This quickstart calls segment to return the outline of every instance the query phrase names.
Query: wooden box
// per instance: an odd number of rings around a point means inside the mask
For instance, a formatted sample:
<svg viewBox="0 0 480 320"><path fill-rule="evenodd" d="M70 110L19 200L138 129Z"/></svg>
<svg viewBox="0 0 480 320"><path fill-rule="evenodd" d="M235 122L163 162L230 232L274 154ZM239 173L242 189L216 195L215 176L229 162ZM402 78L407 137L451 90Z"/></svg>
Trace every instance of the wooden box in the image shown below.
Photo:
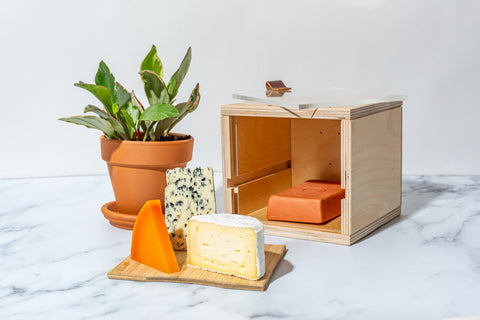
<svg viewBox="0 0 480 320"><path fill-rule="evenodd" d="M400 214L401 208L402 142L402 101L391 101L379 103L347 106L302 109L247 102L221 106L221 118L223 165L223 195L225 212L254 216L264 223L265 234L351 245ZM280 192L309 179L340 181L346 195L342 202L342 215L323 224L311 224L266 220L266 207L270 195Z"/></svg>

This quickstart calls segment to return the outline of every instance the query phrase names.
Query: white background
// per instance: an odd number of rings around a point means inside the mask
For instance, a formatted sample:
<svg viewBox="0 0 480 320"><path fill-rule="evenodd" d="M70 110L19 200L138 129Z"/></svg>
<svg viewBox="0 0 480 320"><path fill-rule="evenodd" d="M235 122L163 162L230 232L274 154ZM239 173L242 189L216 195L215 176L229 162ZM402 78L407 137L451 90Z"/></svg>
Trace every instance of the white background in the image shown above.
<svg viewBox="0 0 480 320"><path fill-rule="evenodd" d="M72 85L78 81L93 82L98 62L104 59L118 80L129 89L134 89L145 100L138 72L140 63L152 45L156 44L168 78L176 69L188 46L193 47L193 59L189 73L180 92L180 97L187 97L196 82L200 82L202 98L199 108L178 125L175 131L193 134L195 138L194 158L190 165L213 166L216 171L221 171L220 132L220 105L234 102L230 94L263 87L266 80L283 79L286 84L295 88L324 88L335 87L408 95L404 110L404 174L480 174L480 137L478 92L480 88L480 1L385 1L379 0L281 1L276 0L212 1L2 1L0 7L0 83L1 101L0 178L98 174L107 173L99 152L99 132L55 120L60 117L81 114L86 104L98 102L89 93Z"/></svg>

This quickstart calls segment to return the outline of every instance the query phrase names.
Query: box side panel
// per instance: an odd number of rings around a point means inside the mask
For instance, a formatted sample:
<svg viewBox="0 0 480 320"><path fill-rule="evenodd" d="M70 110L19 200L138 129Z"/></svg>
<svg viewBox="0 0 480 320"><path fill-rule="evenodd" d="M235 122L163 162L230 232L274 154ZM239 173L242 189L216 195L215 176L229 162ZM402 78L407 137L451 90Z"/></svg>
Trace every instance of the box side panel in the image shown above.
<svg viewBox="0 0 480 320"><path fill-rule="evenodd" d="M290 119L282 118L235 117L235 144L234 148L235 152L234 157L233 175L235 176L244 174L259 170L259 169L286 162L290 160Z"/></svg>
<svg viewBox="0 0 480 320"><path fill-rule="evenodd" d="M316 109L306 109L302 110L276 106L265 104L249 102L242 102L244 103L239 103L227 105L223 105L221 108L221 114L224 115L240 116L251 117L258 117L281 118L312 118L315 113L316 115Z"/></svg>
<svg viewBox="0 0 480 320"><path fill-rule="evenodd" d="M350 112L350 119L355 119L367 116L373 114L392 109L402 106L402 101L392 101L388 102L376 103L361 105L349 106Z"/></svg>
<svg viewBox="0 0 480 320"><path fill-rule="evenodd" d="M341 182L341 171L342 167L341 160L341 121L337 120L311 119L291 119L291 155L292 177L292 185L296 185L307 180L315 179L335 181Z"/></svg>
<svg viewBox="0 0 480 320"><path fill-rule="evenodd" d="M346 199L351 214L347 233L352 234L372 223L401 205L401 154L402 132L402 108L400 107L350 121L349 125L350 129L349 136L350 141L346 156L347 160L346 187Z"/></svg>
<svg viewBox="0 0 480 320"><path fill-rule="evenodd" d="M357 242L366 236L390 221L395 218L399 216L401 212L401 208L399 207L384 215L378 219L374 222L359 230L350 236L351 244L353 244Z"/></svg>
<svg viewBox="0 0 480 320"><path fill-rule="evenodd" d="M232 129L233 125L234 117L225 116L221 116L221 133L222 155L222 163L223 201L223 212L228 213L233 213L233 190L227 187L227 182L232 176L232 144Z"/></svg>
<svg viewBox="0 0 480 320"><path fill-rule="evenodd" d="M341 230L342 234L348 235L352 234L350 232L351 211L350 207L351 201L351 188L347 188L348 180L348 176L347 172L350 172L350 160L349 156L351 147L350 144L351 141L350 136L350 131L351 121L347 120L342 120L341 123L341 186L345 191L345 199L342 199L341 208L342 213L341 216Z"/></svg>

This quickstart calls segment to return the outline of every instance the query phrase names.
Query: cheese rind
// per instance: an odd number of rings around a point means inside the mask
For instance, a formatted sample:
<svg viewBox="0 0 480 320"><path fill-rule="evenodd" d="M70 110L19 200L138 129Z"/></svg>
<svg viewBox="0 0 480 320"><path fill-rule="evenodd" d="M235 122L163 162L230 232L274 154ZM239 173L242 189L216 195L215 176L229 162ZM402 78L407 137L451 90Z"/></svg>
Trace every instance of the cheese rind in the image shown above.
<svg viewBox="0 0 480 320"><path fill-rule="evenodd" d="M188 223L188 239L187 262L189 266L200 268L221 273L233 275L252 280L256 280L262 277L265 273L264 232L262 223L257 219L252 217L236 214L217 214L211 215L196 216L190 219Z"/></svg>
<svg viewBox="0 0 480 320"><path fill-rule="evenodd" d="M205 168L196 167L192 168L178 168L167 170L166 174L167 184L165 191L165 220L173 247L178 250L186 250L186 240L188 236L187 223L190 218L197 215L212 214L216 212L214 183L213 176L213 169L209 167Z"/></svg>

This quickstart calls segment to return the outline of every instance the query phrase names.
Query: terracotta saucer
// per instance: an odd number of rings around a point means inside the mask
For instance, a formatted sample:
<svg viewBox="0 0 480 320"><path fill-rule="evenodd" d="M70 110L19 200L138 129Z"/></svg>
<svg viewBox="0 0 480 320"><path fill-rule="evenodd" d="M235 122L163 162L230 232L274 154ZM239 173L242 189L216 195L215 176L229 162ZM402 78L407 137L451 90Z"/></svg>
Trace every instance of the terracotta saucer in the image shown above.
<svg viewBox="0 0 480 320"><path fill-rule="evenodd" d="M129 230L132 230L136 219L137 215L129 214L122 213L117 211L117 206L115 201L106 203L102 206L101 211L106 219L109 220L110 224L116 227Z"/></svg>

